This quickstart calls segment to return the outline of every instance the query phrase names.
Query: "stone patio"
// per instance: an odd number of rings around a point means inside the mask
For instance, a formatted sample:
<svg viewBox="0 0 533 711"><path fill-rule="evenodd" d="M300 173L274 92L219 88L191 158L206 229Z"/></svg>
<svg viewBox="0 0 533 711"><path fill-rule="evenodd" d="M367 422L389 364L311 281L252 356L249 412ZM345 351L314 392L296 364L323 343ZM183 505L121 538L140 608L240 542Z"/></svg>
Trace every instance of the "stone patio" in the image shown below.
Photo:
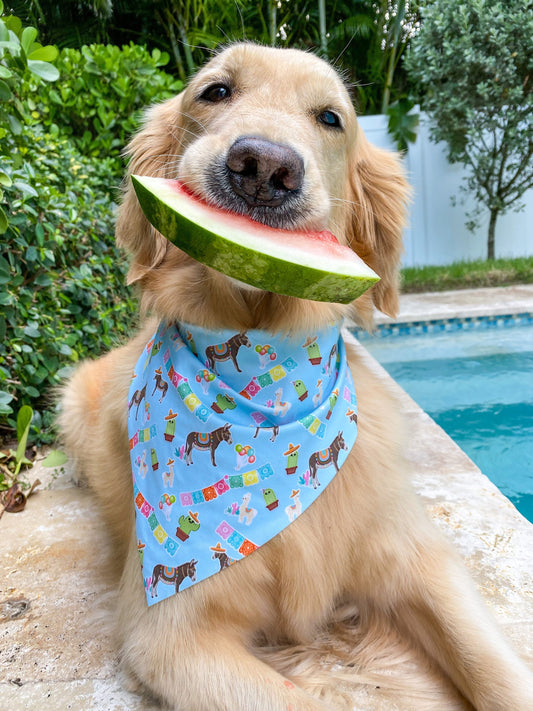
<svg viewBox="0 0 533 711"><path fill-rule="evenodd" d="M502 315L533 312L533 284L525 284L496 288L486 288L438 292L422 294L406 294L401 296L400 303L400 312L397 318L392 319L382 314L376 314L376 323L397 322L401 323L434 319L446 319L466 317Z"/></svg>
<svg viewBox="0 0 533 711"><path fill-rule="evenodd" d="M38 476L44 484L29 500L25 512L4 515L0 522L1 547L0 554L0 708L12 711L70 710L89 711L149 711L157 707L124 689L118 669L116 654L103 621L97 623L93 614L108 591L97 566L105 544L95 500L88 490L75 487L67 471L54 478L38 466L30 473L31 481ZM415 404L367 353L365 363L396 393L410 425L411 438L417 445L410 450L415 483L432 518L459 550L487 602L514 646L526 659L533 660L533 528L447 435ZM400 320L409 321L457 316L533 311L533 285L502 289L453 292L402 297ZM355 711L393 711L397 706L374 691L353 698ZM409 709L418 708L415 699Z"/></svg>

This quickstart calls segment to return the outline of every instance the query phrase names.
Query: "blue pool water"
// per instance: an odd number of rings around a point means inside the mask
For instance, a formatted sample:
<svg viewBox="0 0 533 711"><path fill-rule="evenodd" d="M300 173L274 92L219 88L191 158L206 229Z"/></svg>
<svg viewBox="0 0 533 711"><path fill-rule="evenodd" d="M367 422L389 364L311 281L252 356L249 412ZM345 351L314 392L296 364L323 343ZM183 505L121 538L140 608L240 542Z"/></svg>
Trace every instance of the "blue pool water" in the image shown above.
<svg viewBox="0 0 533 711"><path fill-rule="evenodd" d="M533 323L530 314L518 319L507 319L507 325L494 321L473 320L468 323L453 321L435 326L409 325L405 334L393 335L388 328L381 335L360 339L363 344L420 406L440 425L529 520L533 522ZM518 325L509 325L514 320Z"/></svg>

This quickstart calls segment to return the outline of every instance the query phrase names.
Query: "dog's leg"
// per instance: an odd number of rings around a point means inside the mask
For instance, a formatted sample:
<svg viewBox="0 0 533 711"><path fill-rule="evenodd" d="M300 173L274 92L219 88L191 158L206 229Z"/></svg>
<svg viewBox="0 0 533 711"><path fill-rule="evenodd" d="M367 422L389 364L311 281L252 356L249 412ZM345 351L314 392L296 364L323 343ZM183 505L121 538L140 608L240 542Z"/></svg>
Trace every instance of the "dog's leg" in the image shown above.
<svg viewBox="0 0 533 711"><path fill-rule="evenodd" d="M511 649L499 631L462 567L444 545L436 545L417 551L417 578L409 576L411 589L395 609L399 626L408 634L416 639L429 655L435 659L477 711L526 711L533 708L533 674Z"/></svg>
<svg viewBox="0 0 533 711"><path fill-rule="evenodd" d="M197 605L197 597L188 595L188 589L148 608L139 579L137 552L133 551L128 557L121 585L121 591L124 595L117 623L122 645L122 657L126 670L174 711L326 711L328 707L301 690L246 649L245 636L237 618L228 619L218 616L214 625L213 611L207 616L202 604Z"/></svg>
<svg viewBox="0 0 533 711"><path fill-rule="evenodd" d="M248 652L243 644L229 637L221 639L220 632L191 636L178 633L172 642L173 650L169 649L169 644L162 645L157 642L159 634L168 635L168 628L162 625L153 627L153 643L141 650L130 639L124 661L126 667L150 692L163 701L173 711L331 711L331 707L326 706L303 691ZM173 663L169 664L169 652L174 654Z"/></svg>

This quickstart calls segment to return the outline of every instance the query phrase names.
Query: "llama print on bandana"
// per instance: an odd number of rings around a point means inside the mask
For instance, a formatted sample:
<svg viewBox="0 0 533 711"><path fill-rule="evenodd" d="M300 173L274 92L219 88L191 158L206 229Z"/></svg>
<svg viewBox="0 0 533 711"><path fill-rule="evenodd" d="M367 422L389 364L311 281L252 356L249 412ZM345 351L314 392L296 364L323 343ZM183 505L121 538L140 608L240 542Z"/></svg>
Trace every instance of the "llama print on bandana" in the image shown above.
<svg viewBox="0 0 533 711"><path fill-rule="evenodd" d="M220 571L230 566L234 561L227 554L225 549L221 545L219 540L216 545L209 548L213 552L212 559L218 560L220 567Z"/></svg>
<svg viewBox="0 0 533 711"><path fill-rule="evenodd" d="M146 397L146 390L147 386L145 383L142 388L134 391L131 395L131 399L129 400L128 409L129 413L131 410L131 408L135 406L135 420L137 420L139 407L141 403Z"/></svg>
<svg viewBox="0 0 533 711"><path fill-rule="evenodd" d="M164 379L162 375L162 369L158 367L155 371L154 377L155 383L152 395L153 396L156 391L160 391L161 395L159 401L161 403L168 391L168 383Z"/></svg>
<svg viewBox="0 0 533 711"><path fill-rule="evenodd" d="M162 495L162 496L159 502L159 508L163 513L167 521L170 521L171 511L176 499L174 495L170 495L166 493Z"/></svg>
<svg viewBox="0 0 533 711"><path fill-rule="evenodd" d="M285 512L290 522L292 522L300 515L302 510L302 506L300 500L300 491L299 489L293 490L291 496L290 494L291 503L285 508Z"/></svg>
<svg viewBox="0 0 533 711"><path fill-rule="evenodd" d="M169 567L159 564L154 567L151 579L150 593L151 597L157 597L157 587L159 582L161 582L174 587L176 593L179 592L180 586L186 578L190 578L192 582L196 582L196 566L199 561L193 560L176 567Z"/></svg>
<svg viewBox="0 0 533 711"><path fill-rule="evenodd" d="M217 375L217 363L222 361L231 360L235 368L238 372L242 372L238 365L237 360L238 353L241 346L251 347L251 344L245 332L234 335L224 342L219 344L208 346L205 351L208 367Z"/></svg>
<svg viewBox="0 0 533 711"><path fill-rule="evenodd" d="M192 449L205 450L209 450L211 457L211 463L213 467L216 466L215 455L217 449L221 442L232 444L232 439L230 430L231 424L227 423L221 427L208 433L198 432L191 432L187 435L186 444L186 461L187 465L192 464Z"/></svg>
<svg viewBox="0 0 533 711"><path fill-rule="evenodd" d="M260 368L263 371L267 365L271 365L274 360L275 362L277 355L273 347L269 344L261 345L259 344L255 346L255 350L258 355Z"/></svg>
<svg viewBox="0 0 533 711"><path fill-rule="evenodd" d="M214 373L205 368L202 368L197 371L195 378L196 382L201 385L203 394L207 395L211 384L215 379L216 377Z"/></svg>
<svg viewBox="0 0 533 711"><path fill-rule="evenodd" d="M239 443L235 445L236 458L236 462L235 471L239 471L245 467L249 467L254 464L255 460L255 450L249 445L243 445Z"/></svg>
<svg viewBox="0 0 533 711"><path fill-rule="evenodd" d="M141 353L133 375L127 404L137 535L147 603L152 605L236 564L296 520L332 480L356 440L358 408L338 323L317 333L282 336L262 331L206 330L194 325L162 323Z"/></svg>
<svg viewBox="0 0 533 711"><path fill-rule="evenodd" d="M343 433L340 431L327 449L314 452L309 459L309 470L311 480L315 489L320 485L317 474L318 468L325 468L331 465L335 466L335 472L339 472L338 458L341 450L346 450L347 446L343 437Z"/></svg>

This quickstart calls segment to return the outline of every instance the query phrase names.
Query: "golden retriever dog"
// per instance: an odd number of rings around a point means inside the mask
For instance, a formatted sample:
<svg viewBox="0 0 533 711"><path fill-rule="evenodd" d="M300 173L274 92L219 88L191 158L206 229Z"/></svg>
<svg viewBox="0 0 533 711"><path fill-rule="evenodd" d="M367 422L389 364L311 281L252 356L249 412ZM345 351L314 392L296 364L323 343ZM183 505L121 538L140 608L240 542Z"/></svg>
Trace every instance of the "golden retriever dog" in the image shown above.
<svg viewBox="0 0 533 711"><path fill-rule="evenodd" d="M113 569L118 573L116 626L124 669L166 707L181 711L318 711L342 704L338 679L361 678L381 651L408 648L454 690L447 701L404 705L397 694L390 708L474 708L480 711L525 711L533 708L533 676L504 640L455 555L428 519L410 485L402 454L402 427L394 398L362 364L354 346L346 345L358 399L358 437L342 468L314 504L284 530L244 560L148 608L137 553L127 425L128 390L134 366L157 321L185 321L208 328L252 329L284 333L319 328L345 317L370 326L373 307L394 315L398 304L397 277L408 189L398 157L369 144L359 127L346 85L330 65L310 53L239 43L222 50L198 72L181 94L148 110L142 128L129 145L130 173L178 179L208 202L278 228L309 230L328 228L381 275L380 283L350 305L320 303L259 291L200 264L169 243L144 218L130 183L126 185L117 225L117 242L131 254L130 282L139 285L147 322L130 342L95 361L83 363L64 388L61 421L66 447L98 498L113 545ZM324 670L323 659L338 643L341 662ZM329 696L323 678L332 680Z"/></svg>

